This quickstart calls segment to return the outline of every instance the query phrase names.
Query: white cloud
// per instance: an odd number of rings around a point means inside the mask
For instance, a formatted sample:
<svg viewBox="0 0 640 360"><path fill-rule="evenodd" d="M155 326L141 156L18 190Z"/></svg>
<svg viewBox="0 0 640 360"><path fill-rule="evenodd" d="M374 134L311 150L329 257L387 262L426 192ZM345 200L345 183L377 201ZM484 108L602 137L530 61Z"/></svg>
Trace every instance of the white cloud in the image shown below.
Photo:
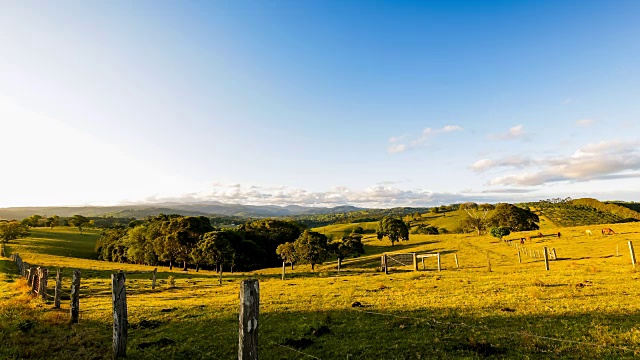
<svg viewBox="0 0 640 360"><path fill-rule="evenodd" d="M404 144L391 144L393 145L389 145L387 149L387 152L392 154L402 152L406 150L406 145Z"/></svg>
<svg viewBox="0 0 640 360"><path fill-rule="evenodd" d="M575 151L573 155L566 157L553 157L538 159L529 159L523 158L519 159L509 158L498 160L483 159L470 166L476 171L484 171L494 168L518 167L528 169L523 172L503 175L490 180L489 185L539 186L544 184L563 181L576 182L611 179L630 178L640 177L640 152L638 148L640 141L624 141L614 140L588 144Z"/></svg>
<svg viewBox="0 0 640 360"><path fill-rule="evenodd" d="M488 137L491 140L513 140L518 139L524 137L526 133L523 125L519 125L512 127L505 132L501 133L489 134Z"/></svg>
<svg viewBox="0 0 640 360"><path fill-rule="evenodd" d="M433 137L439 134L448 133L456 131L463 131L463 127L456 125L447 125L442 128L438 129L429 128L425 128L420 136L412 140L408 141L408 143L397 143L407 137L406 135L395 137L391 137L389 140L389 144L387 150L388 153L396 153L403 152L407 150L425 145L428 139Z"/></svg>
<svg viewBox="0 0 640 360"><path fill-rule="evenodd" d="M566 105L567 105L574 102L574 99L572 98L566 98L562 103Z"/></svg>
<svg viewBox="0 0 640 360"><path fill-rule="evenodd" d="M592 119L580 119L575 122L575 125L583 127L587 127L592 125L594 122L594 120Z"/></svg>

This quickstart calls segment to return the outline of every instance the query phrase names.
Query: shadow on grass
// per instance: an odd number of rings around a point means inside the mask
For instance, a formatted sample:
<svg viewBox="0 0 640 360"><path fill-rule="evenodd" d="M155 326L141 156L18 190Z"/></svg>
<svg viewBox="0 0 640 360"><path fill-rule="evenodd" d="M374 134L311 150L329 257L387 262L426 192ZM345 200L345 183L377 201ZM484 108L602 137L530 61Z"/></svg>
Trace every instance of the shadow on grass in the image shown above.
<svg viewBox="0 0 640 360"><path fill-rule="evenodd" d="M305 356L299 352L323 359L357 359L478 358L482 357L499 358L633 358L639 348L627 343L624 335L633 332L640 317L638 313L602 316L595 313L578 313L564 316L520 314L521 308L495 307L494 314L480 318L467 315L460 309L432 309L420 311L392 312L379 309L362 299L362 307L339 310L307 312L261 312L259 332L259 356L265 359L299 359ZM128 357L134 359L237 359L238 329L237 312L218 313L211 306L205 305L183 308L171 307L170 302L165 309L134 308L129 311ZM18 319L13 319L0 325L0 338L3 342L0 358L40 358L45 353L47 359L110 359L111 329L109 322L83 321L73 326L53 320L38 319L36 314L27 313ZM576 341L576 343L557 341L548 338ZM626 347L632 351L626 351L613 346ZM60 311L60 318L64 319L67 314ZM16 310L3 308L0 312Z"/></svg>

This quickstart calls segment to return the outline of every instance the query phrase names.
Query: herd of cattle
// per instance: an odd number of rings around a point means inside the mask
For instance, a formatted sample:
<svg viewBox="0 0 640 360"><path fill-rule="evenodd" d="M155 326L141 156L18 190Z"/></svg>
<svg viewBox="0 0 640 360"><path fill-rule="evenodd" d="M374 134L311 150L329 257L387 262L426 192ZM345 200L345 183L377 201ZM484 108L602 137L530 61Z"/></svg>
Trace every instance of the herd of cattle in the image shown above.
<svg viewBox="0 0 640 360"><path fill-rule="evenodd" d="M603 228L601 231L602 235L612 235L617 234L610 228ZM531 236L526 236L528 237L521 237L520 239L520 243L523 244L527 241L531 241ZM589 236L593 235L592 231L590 230L586 230L585 233ZM539 231L537 237L540 238L546 236L540 232ZM557 235L558 239L559 238L561 237L561 233L557 231L557 234L551 234L553 235Z"/></svg>

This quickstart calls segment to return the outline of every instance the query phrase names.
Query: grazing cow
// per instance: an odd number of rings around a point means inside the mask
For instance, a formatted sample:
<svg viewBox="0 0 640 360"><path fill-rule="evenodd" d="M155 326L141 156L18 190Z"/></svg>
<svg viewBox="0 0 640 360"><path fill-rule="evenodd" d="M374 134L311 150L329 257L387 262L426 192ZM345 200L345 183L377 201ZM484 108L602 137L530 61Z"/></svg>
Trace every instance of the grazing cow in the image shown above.
<svg viewBox="0 0 640 360"><path fill-rule="evenodd" d="M540 231L538 234L538 237L543 237L544 236Z"/></svg>
<svg viewBox="0 0 640 360"><path fill-rule="evenodd" d="M585 233L589 236L593 235L592 234L592 231L590 230L586 230Z"/></svg>
<svg viewBox="0 0 640 360"><path fill-rule="evenodd" d="M603 228L602 231L602 235L612 235L617 234L610 228Z"/></svg>
<svg viewBox="0 0 640 360"><path fill-rule="evenodd" d="M524 238L520 238L520 242L521 244L525 244L525 240L527 239Z"/></svg>
<svg viewBox="0 0 640 360"><path fill-rule="evenodd" d="M559 238L561 237L561 233L559 231L557 234L558 239Z"/></svg>
<svg viewBox="0 0 640 360"><path fill-rule="evenodd" d="M531 237L529 236L528 236L524 239L526 239L526 241L530 242L531 241Z"/></svg>

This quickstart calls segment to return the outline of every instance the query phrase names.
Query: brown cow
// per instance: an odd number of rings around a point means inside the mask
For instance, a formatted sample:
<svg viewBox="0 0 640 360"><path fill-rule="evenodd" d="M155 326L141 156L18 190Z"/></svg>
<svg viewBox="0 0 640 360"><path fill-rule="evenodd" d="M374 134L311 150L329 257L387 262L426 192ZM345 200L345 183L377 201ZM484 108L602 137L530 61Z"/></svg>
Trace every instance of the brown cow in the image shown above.
<svg viewBox="0 0 640 360"><path fill-rule="evenodd" d="M525 240L527 239L521 237L520 239L520 243L523 244L525 244Z"/></svg>
<svg viewBox="0 0 640 360"><path fill-rule="evenodd" d="M612 235L617 234L610 228L603 228L602 231L602 235Z"/></svg>
<svg viewBox="0 0 640 360"><path fill-rule="evenodd" d="M558 239L559 238L561 237L561 233L559 231L557 234Z"/></svg>
<svg viewBox="0 0 640 360"><path fill-rule="evenodd" d="M538 234L538 237L543 237L544 236L540 231Z"/></svg>

